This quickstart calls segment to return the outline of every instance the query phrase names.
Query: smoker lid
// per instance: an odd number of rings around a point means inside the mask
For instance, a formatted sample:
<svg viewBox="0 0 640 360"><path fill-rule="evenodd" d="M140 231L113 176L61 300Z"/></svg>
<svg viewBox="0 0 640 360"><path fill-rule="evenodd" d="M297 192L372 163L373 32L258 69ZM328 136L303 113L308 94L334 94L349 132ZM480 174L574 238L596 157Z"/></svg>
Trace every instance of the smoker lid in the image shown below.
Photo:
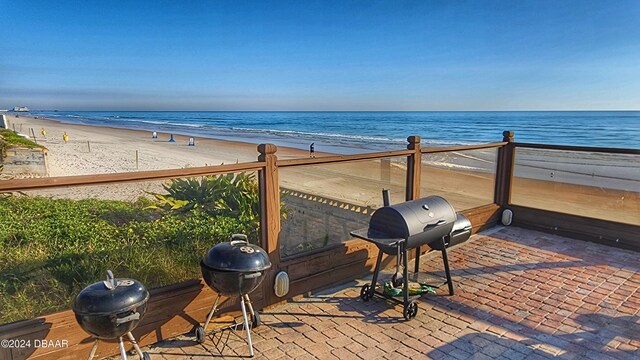
<svg viewBox="0 0 640 360"><path fill-rule="evenodd" d="M147 302L149 298L149 294L144 285L140 282L136 280L127 278L114 278L112 273L109 269L107 272L107 280L94 283L84 288L75 298L72 307L73 311L78 315L109 315L118 314L138 307Z"/></svg>
<svg viewBox="0 0 640 360"><path fill-rule="evenodd" d="M375 211L370 219L369 228L388 234L392 237L399 237L404 238L425 232L436 227L443 229L448 233L452 224L455 220L455 211L449 202L440 196L430 196L418 199L380 208Z"/></svg>
<svg viewBox="0 0 640 360"><path fill-rule="evenodd" d="M271 263L266 251L257 245L251 244L246 241L247 237L241 234L232 235L232 241L220 243L211 248L203 258L201 264L206 267L213 270L243 272L262 271L271 267Z"/></svg>

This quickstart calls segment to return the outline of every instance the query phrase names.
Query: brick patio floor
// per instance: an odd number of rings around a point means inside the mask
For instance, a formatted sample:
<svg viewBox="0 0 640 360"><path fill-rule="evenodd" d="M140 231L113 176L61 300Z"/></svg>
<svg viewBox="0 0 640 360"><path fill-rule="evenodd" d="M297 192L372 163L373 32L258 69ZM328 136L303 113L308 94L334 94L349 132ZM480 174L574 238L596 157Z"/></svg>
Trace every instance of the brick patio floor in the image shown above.
<svg viewBox="0 0 640 360"><path fill-rule="evenodd" d="M506 227L475 236L469 241L448 251L456 292L455 296L449 296L445 285L434 295L421 296L417 317L408 322L402 319L402 308L377 297L365 303L358 297L363 280L352 282L338 289L300 298L261 313L263 325L252 331L256 359L294 358L299 359L408 359L428 358L471 359L537 359L557 357L564 359L640 359L640 253L623 250L513 227ZM237 358L249 355L244 332L240 329L236 332L229 330L211 335L202 346L187 336L159 343L148 349L153 359L201 359L210 357ZM438 252L421 258L421 272L443 276L442 262Z"/></svg>

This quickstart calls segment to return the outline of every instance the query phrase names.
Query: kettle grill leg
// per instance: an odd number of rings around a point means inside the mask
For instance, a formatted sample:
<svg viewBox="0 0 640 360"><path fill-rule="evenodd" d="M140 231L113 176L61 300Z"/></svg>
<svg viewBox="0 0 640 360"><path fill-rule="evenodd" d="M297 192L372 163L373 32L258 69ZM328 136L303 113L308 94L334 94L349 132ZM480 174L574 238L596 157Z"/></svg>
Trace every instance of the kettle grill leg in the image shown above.
<svg viewBox="0 0 640 360"><path fill-rule="evenodd" d="M96 338L96 339L93 346L89 356L88 360L92 360L94 357L96 352L99 339Z"/></svg>
<svg viewBox="0 0 640 360"><path fill-rule="evenodd" d="M454 295L454 291L453 284L451 277L448 259L445 243L444 237L441 238L441 243L442 249L441 251L444 264L446 277L450 296Z"/></svg>
<svg viewBox="0 0 640 360"><path fill-rule="evenodd" d="M243 296L249 309L249 313L250 313L252 317L253 315L254 317L255 313L249 298L248 294L246 294Z"/></svg>
<svg viewBox="0 0 640 360"><path fill-rule="evenodd" d="M250 356L253 357L254 355L250 330L248 322L247 314L245 304L245 300L246 299L242 298L240 303L243 316L244 326L246 330L248 343L250 352Z"/></svg>
<svg viewBox="0 0 640 360"><path fill-rule="evenodd" d="M128 332L127 335L135 350L141 359L145 358L144 357L144 355L139 346L136 340L131 332Z"/></svg>
<svg viewBox="0 0 640 360"><path fill-rule="evenodd" d="M203 328L205 332L217 308L218 302L219 304L220 295L218 294L216 298L213 306L206 320Z"/></svg>
<svg viewBox="0 0 640 360"><path fill-rule="evenodd" d="M119 347L121 355L121 359L123 360L127 360L126 350L125 350L122 337L120 337L118 338L119 342Z"/></svg>

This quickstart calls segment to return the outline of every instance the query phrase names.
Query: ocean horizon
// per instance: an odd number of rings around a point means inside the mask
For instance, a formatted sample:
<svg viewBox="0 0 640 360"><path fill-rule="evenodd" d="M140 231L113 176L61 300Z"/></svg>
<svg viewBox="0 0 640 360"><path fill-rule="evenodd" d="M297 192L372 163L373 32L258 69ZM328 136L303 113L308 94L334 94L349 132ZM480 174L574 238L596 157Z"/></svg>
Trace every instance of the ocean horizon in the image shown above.
<svg viewBox="0 0 640 360"><path fill-rule="evenodd" d="M501 141L503 130L514 130L516 141L532 143L640 149L640 111L30 111L30 115L43 117L65 123L163 132L205 138L210 138L257 143L273 143L279 146L307 149L310 143L315 143L316 150L346 154L368 151L395 150L406 148L406 137L413 135L421 136L423 146L444 146L477 144Z"/></svg>

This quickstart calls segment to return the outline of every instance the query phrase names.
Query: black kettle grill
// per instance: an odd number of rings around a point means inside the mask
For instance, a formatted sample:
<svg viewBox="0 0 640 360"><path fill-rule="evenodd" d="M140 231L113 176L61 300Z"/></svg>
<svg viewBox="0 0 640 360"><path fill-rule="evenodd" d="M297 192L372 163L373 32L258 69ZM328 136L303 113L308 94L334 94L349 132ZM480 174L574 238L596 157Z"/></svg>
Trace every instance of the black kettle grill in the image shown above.
<svg viewBox="0 0 640 360"><path fill-rule="evenodd" d="M421 246L426 245L441 252L444 264L446 279L450 296L454 293L446 250L447 246L456 244L467 240L471 234L471 223L464 215L456 213L450 203L440 196L431 196L390 206L388 190L383 190L384 207L380 208L374 212L370 220L368 228L351 231L351 235L373 243L378 247L379 251L371 284L366 284L362 287L360 296L365 301L369 301L375 294L387 297L382 293L375 291L383 254L397 255L396 272L391 279L394 286L403 285L403 291L404 319L409 320L416 316L418 307L414 300L420 296L409 296L408 282L408 250L416 247L415 272L419 271ZM404 264L402 275L399 270L401 264Z"/></svg>
<svg viewBox="0 0 640 360"><path fill-rule="evenodd" d="M142 352L131 332L138 324L146 311L149 294L143 284L136 280L124 278L115 279L112 272L107 270L107 280L94 283L83 289L76 297L72 306L78 324L88 333L97 338L90 353L89 360L94 357L99 339L118 339L121 356L123 360L127 359L122 337L126 334L141 359L150 360L149 354Z"/></svg>
<svg viewBox="0 0 640 360"><path fill-rule="evenodd" d="M203 277L208 286L218 293L213 306L203 326L197 327L194 332L198 343L203 343L205 339L205 331L216 311L221 296L241 297L240 303L243 316L243 321L251 356L254 354L246 308L248 306L251 316L252 328L260 325L259 313L253 309L248 294L256 289L261 283L267 269L271 268L271 263L265 250L256 245L248 243L246 235L240 234L234 234L231 241L218 244L209 250L206 256L202 259L200 264Z"/></svg>

